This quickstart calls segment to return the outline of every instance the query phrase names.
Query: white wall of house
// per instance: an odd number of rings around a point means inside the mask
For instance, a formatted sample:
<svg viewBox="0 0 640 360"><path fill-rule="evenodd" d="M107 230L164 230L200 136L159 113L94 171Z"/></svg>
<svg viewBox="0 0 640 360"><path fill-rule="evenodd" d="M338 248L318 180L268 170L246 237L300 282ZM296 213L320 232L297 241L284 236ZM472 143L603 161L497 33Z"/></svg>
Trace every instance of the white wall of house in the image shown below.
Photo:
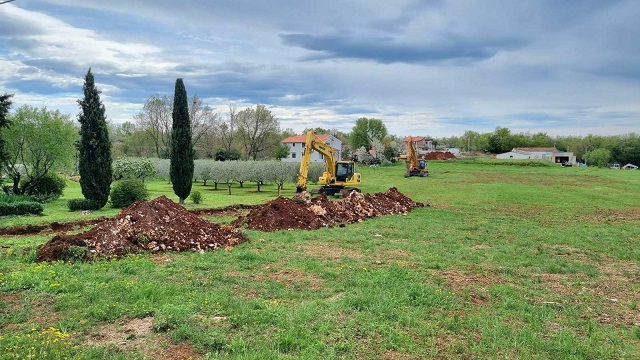
<svg viewBox="0 0 640 360"><path fill-rule="evenodd" d="M289 147L289 156L280 160L286 162L300 162L302 157L304 153L305 144L304 142L282 143ZM333 147L336 154L337 160L341 159L341 154L342 142L338 139L331 135L324 141L329 145ZM324 162L325 160L323 156L314 150L311 155L310 162Z"/></svg>
<svg viewBox="0 0 640 360"><path fill-rule="evenodd" d="M568 161L572 163L576 163L576 158L572 152L516 152L512 151L505 153L496 155L496 159L537 159L550 161L556 163L561 162Z"/></svg>
<svg viewBox="0 0 640 360"><path fill-rule="evenodd" d="M504 153L496 155L497 160L498 159L530 159L534 158L530 154L526 153L515 152L511 151L511 152Z"/></svg>

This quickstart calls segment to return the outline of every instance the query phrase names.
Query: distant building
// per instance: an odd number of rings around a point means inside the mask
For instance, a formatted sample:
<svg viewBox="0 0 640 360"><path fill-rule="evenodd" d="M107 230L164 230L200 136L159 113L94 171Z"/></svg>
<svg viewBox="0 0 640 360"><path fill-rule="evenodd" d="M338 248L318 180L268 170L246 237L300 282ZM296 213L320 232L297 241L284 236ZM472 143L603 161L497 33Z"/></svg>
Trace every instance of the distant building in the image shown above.
<svg viewBox="0 0 640 360"><path fill-rule="evenodd" d="M281 160L284 162L300 162L304 152L306 139L306 135L294 135L296 136L291 136L281 141L281 143L289 147L289 155ZM331 134L319 134L318 137L333 148L336 154L336 159L341 159L342 151L342 142ZM324 156L313 150L310 161L315 162L325 162Z"/></svg>
<svg viewBox="0 0 640 360"><path fill-rule="evenodd" d="M412 136L410 141L414 142L418 151L430 151L435 150L435 146L433 140L434 139L427 138L420 136Z"/></svg>
<svg viewBox="0 0 640 360"><path fill-rule="evenodd" d="M572 152L562 152L554 148L536 147L534 148L513 148L512 151L505 153L496 155L496 159L536 159L545 160L560 164L567 163L576 164L576 158Z"/></svg>

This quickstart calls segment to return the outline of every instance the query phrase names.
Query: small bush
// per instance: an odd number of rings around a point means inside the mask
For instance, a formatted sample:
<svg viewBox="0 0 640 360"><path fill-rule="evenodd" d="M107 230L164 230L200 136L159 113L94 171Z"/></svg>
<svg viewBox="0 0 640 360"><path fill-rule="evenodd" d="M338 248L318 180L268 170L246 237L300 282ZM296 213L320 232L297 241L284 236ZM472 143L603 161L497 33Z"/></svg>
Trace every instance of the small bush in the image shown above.
<svg viewBox="0 0 640 360"><path fill-rule="evenodd" d="M110 195L112 208L123 208L137 201L143 201L148 200L149 195L144 183L140 180L136 179L129 179L125 180L117 181L112 187Z"/></svg>
<svg viewBox="0 0 640 360"><path fill-rule="evenodd" d="M17 195L10 193L6 193L2 192L4 193L0 193L0 203L10 203L25 202L29 202L33 200L28 196L21 195Z"/></svg>
<svg viewBox="0 0 640 360"><path fill-rule="evenodd" d="M382 159L380 165L381 166L390 166L394 164L390 161L386 159Z"/></svg>
<svg viewBox="0 0 640 360"><path fill-rule="evenodd" d="M39 202L30 202L0 203L0 216L15 215L37 214L41 214L43 211L43 206Z"/></svg>
<svg viewBox="0 0 640 360"><path fill-rule="evenodd" d="M194 204L200 204L202 201L202 194L198 191L193 191L190 196L191 199Z"/></svg>
<svg viewBox="0 0 640 360"><path fill-rule="evenodd" d="M55 200L61 197L66 186L66 180L62 176L52 173L45 174L45 176L33 179L25 179L20 183L20 187L25 194L30 196L35 200L39 202L47 202Z"/></svg>
<svg viewBox="0 0 640 360"><path fill-rule="evenodd" d="M82 246L72 245L65 249L60 253L60 260L73 263L82 261L86 259L88 253L87 248Z"/></svg>
<svg viewBox="0 0 640 360"><path fill-rule="evenodd" d="M67 202L67 205L70 211L89 210L97 210L100 208L97 203L91 200L86 199L82 198L75 198L77 199L72 199Z"/></svg>

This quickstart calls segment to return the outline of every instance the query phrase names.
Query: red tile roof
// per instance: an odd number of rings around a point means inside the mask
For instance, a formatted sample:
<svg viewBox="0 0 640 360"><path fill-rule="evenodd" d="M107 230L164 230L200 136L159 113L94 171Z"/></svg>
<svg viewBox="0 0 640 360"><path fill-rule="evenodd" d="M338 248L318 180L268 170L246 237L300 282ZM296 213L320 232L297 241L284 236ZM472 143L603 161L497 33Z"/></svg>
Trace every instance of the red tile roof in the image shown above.
<svg viewBox="0 0 640 360"><path fill-rule="evenodd" d="M302 134L304 135L297 135L288 137L281 141L283 143L305 143L306 141L306 134ZM330 135L330 134L320 134L317 136L325 142Z"/></svg>

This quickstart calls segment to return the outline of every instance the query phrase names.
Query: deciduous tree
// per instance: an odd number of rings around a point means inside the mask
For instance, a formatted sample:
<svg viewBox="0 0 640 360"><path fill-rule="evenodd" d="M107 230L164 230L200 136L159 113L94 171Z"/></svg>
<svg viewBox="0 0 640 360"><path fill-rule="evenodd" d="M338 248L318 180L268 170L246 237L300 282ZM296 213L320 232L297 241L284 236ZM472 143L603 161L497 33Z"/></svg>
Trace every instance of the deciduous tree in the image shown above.
<svg viewBox="0 0 640 360"><path fill-rule="evenodd" d="M8 119L13 125L4 130L6 150L9 156L3 163L5 171L14 181L13 191L19 195L23 192L19 186L22 175L26 175L27 179L37 182L50 171L59 170L67 170L72 168L75 154L75 143L78 138L78 131L68 115L64 115L57 111L50 111L43 107L39 109L24 104ZM27 182L23 188L28 187Z"/></svg>
<svg viewBox="0 0 640 360"><path fill-rule="evenodd" d="M585 158L589 165L591 166L604 167L608 164L611 159L611 151L603 148L598 148L586 153Z"/></svg>
<svg viewBox="0 0 640 360"><path fill-rule="evenodd" d="M278 121L268 109L263 105L258 104L255 109L250 107L238 113L237 117L239 134L244 151L244 156L246 160L251 159L255 160L264 151L269 151L278 144L277 135L279 132L279 125Z"/></svg>
<svg viewBox="0 0 640 360"><path fill-rule="evenodd" d="M371 143L373 139L383 140L387 135L387 130L382 120L376 119L369 119L365 117L358 119L352 130L350 137L351 149L358 149L364 146L367 150L371 149L372 144Z"/></svg>

